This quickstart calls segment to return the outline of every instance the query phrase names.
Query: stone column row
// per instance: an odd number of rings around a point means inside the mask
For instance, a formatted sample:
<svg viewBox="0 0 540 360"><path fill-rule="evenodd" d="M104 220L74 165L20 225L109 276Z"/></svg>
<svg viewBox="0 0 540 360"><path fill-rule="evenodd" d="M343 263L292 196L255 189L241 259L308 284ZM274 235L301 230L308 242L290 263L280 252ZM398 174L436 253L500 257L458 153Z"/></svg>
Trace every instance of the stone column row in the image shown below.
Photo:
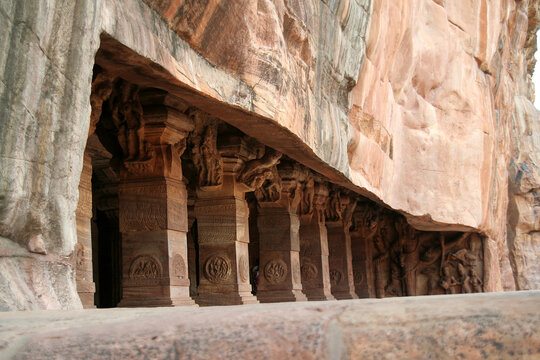
<svg viewBox="0 0 540 360"><path fill-rule="evenodd" d="M116 99L110 112L117 130L118 145L121 150L119 196L119 225L122 241L123 276L122 280L123 296L119 306L170 306L195 304L190 295L189 266L194 267L195 261L188 262L187 234L188 230L187 192L182 170L181 155L189 144L193 162L198 172L196 196L193 207L198 229L198 265L199 283L196 289L191 285L191 292L199 305L224 305L290 301L347 299L356 298L353 276L353 256L349 231L355 201L337 188L329 188L327 183L292 161L284 161L279 165L281 153L264 147L231 128L220 129L218 120L207 117L192 119L175 108L179 100L164 92L156 91L140 93L136 87L123 83L111 92ZM90 230L91 204L91 162L86 158L80 188L81 200L77 215L79 230L77 273L78 290L85 307L91 306L94 291L92 279ZM247 192L255 192L259 207L258 214L260 276L256 298L251 292L248 245L249 240Z"/></svg>

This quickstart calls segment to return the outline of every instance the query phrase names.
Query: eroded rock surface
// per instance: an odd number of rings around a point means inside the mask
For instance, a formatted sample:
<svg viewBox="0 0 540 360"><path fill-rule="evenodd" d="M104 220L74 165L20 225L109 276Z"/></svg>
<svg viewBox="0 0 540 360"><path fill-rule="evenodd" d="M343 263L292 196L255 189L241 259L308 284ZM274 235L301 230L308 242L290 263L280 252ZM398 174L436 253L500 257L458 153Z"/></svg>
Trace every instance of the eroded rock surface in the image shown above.
<svg viewBox="0 0 540 360"><path fill-rule="evenodd" d="M84 149L88 137L92 72L96 53L142 85L157 86L184 99L339 183L405 214L411 224L422 230L478 231L487 237L484 246L484 280L487 290L513 289L515 283L519 289L539 287L538 186L538 111L531 105L532 89L529 78L532 41L537 25L537 1L477 0L463 4L449 0L393 1L342 0L199 1L145 0L76 1L1 1L0 7L0 259L1 309L56 308L79 308L81 304L75 290L74 251L77 242L75 216ZM39 274L48 277L52 285L41 289Z"/></svg>

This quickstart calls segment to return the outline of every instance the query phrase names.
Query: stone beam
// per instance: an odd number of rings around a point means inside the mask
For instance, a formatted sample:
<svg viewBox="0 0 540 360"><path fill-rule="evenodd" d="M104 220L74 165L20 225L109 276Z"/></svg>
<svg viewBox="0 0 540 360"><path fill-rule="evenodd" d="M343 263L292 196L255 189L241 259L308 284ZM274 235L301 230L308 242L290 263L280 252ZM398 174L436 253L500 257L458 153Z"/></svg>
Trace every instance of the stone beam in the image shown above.
<svg viewBox="0 0 540 360"><path fill-rule="evenodd" d="M22 312L0 313L0 359L16 359L86 358L90 354L97 354L105 358L154 358L159 354L171 354L177 358L230 359L272 358L279 359L299 358L314 359L433 358L451 359L458 358L540 358L540 338L537 333L540 326L540 291L518 292L401 298L352 300L336 302L310 302L249 305L239 307L199 308L111 309L106 310L49 312Z"/></svg>

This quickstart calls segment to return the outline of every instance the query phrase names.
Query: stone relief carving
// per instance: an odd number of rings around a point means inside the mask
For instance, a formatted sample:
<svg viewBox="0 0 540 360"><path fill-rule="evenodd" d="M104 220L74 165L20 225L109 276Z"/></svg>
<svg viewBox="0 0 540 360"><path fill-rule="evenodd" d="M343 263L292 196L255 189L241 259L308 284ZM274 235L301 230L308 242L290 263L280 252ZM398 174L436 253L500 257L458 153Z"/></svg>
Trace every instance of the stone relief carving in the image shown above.
<svg viewBox="0 0 540 360"><path fill-rule="evenodd" d="M293 282L297 284L301 284L301 272L299 262L296 258L294 258L291 267L292 265L292 268Z"/></svg>
<svg viewBox="0 0 540 360"><path fill-rule="evenodd" d="M262 202L274 202L279 201L281 197L282 185L280 177L276 166L273 166L270 170L271 173L266 172L264 177L269 176L258 189L257 187L254 193L257 201Z"/></svg>
<svg viewBox="0 0 540 360"><path fill-rule="evenodd" d="M248 282L249 278L249 268L247 259L245 255L241 255L239 261L239 276L241 281L244 282Z"/></svg>
<svg viewBox="0 0 540 360"><path fill-rule="evenodd" d="M301 275L302 281L309 282L315 280L318 274L318 269L313 263L305 261L303 265L301 265Z"/></svg>
<svg viewBox="0 0 540 360"><path fill-rule="evenodd" d="M139 88L135 85L126 82L121 80L117 82L111 95L111 112L113 120L118 132L118 142L122 150L123 154L124 165L130 173L152 172L154 164L152 160L154 153L152 146L144 140L144 132L143 109L139 97Z"/></svg>
<svg viewBox="0 0 540 360"><path fill-rule="evenodd" d="M303 184L303 189L301 201L299 205L299 213L302 215L312 215L314 211L315 182L313 175L309 171L305 171L307 172L306 178Z"/></svg>
<svg viewBox="0 0 540 360"><path fill-rule="evenodd" d="M199 187L204 188L220 187L223 183L223 160L217 148L217 137L218 133L217 122L212 122L202 129L200 133L198 132L193 133L191 137L193 161L199 173Z"/></svg>
<svg viewBox="0 0 540 360"><path fill-rule="evenodd" d="M277 172L276 166L283 154L273 149L266 148L264 154L259 158L247 161L241 171L239 171L237 178L238 181L243 183L252 189L258 189L268 180L273 179ZM275 182L279 181L279 176L276 177Z"/></svg>
<svg viewBox="0 0 540 360"><path fill-rule="evenodd" d="M362 204L355 213L353 231L367 240L373 254L372 260L375 291L378 297L395 296L407 296L432 294L482 292L482 278L483 270L483 261L482 240L478 235L470 233L455 234L418 231L408 224L404 217L384 211L372 211L367 205Z"/></svg>
<svg viewBox="0 0 540 360"><path fill-rule="evenodd" d="M340 284L342 280L343 276L340 270L335 269L331 269L330 272L330 279L331 285L335 286Z"/></svg>
<svg viewBox="0 0 540 360"><path fill-rule="evenodd" d="M348 203L346 199L342 199L341 191L334 189L331 193L328 200L327 206L325 210L326 221L333 222L342 220L343 213Z"/></svg>
<svg viewBox="0 0 540 360"><path fill-rule="evenodd" d="M130 279L159 279L162 275L162 267L159 261L155 257L148 255L140 255L133 260L130 266L129 275Z"/></svg>
<svg viewBox="0 0 540 360"><path fill-rule="evenodd" d="M100 119L102 112L102 108L103 104L110 96L113 89L113 82L109 74L104 70L96 66L93 73L92 90L90 98L91 110L90 126L89 131L89 136L93 134Z"/></svg>
<svg viewBox="0 0 540 360"><path fill-rule="evenodd" d="M204 268L204 273L206 277L210 282L217 283L221 283L225 281L231 274L232 270L230 260L224 255L212 255L206 260Z"/></svg>
<svg viewBox="0 0 540 360"><path fill-rule="evenodd" d="M172 267L173 271L173 276L182 279L186 279L187 277L187 271L185 262L184 258L181 255L177 254L173 257Z"/></svg>
<svg viewBox="0 0 540 360"><path fill-rule="evenodd" d="M272 284L276 284L281 283L285 280L287 273L287 265L283 260L279 259L273 259L268 262L265 266L264 271L264 275L267 281Z"/></svg>

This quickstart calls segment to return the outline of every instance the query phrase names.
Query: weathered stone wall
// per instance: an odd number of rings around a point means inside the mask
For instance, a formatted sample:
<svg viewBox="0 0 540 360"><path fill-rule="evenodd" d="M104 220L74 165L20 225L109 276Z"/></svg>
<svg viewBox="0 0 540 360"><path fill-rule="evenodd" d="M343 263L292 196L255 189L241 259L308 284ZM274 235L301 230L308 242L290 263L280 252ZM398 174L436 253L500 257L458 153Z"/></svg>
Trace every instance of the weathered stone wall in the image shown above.
<svg viewBox="0 0 540 360"><path fill-rule="evenodd" d="M75 214L84 147L87 139L90 114L90 86L93 63L103 32L141 57L124 56L118 60L135 69L140 81L159 80L165 89L178 96L188 94L209 112L340 183L406 214L414 225L425 230L478 230L488 236L485 246L490 291L513 285L505 244L508 197L508 166L511 150L517 169L532 168L538 153L537 134L538 114L531 104L524 47L528 24L527 10L532 1L479 0L460 5L452 1L333 1L204 1L192 3L143 0L75 1L7 1L0 2L0 266L0 309L57 308L80 308L75 286L73 250L76 242ZM525 265L538 254L538 214L530 210L537 202L535 182L510 169L518 190L512 190L511 233L512 262L521 288L538 286L538 271Z"/></svg>

